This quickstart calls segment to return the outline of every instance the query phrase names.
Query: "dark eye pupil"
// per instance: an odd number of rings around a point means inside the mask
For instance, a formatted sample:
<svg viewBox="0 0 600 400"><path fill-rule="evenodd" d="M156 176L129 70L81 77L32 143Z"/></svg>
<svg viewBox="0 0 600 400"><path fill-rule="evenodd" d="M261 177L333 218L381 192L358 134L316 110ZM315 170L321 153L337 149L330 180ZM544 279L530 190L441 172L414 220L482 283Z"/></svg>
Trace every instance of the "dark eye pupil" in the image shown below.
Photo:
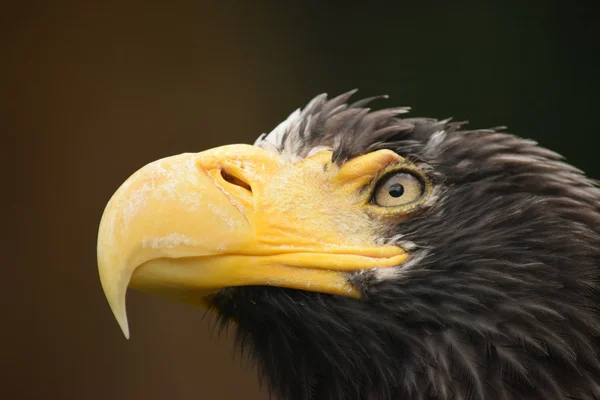
<svg viewBox="0 0 600 400"><path fill-rule="evenodd" d="M389 189L389 193L392 197L397 198L403 195L404 191L404 189L403 185L396 183L397 184L392 184Z"/></svg>

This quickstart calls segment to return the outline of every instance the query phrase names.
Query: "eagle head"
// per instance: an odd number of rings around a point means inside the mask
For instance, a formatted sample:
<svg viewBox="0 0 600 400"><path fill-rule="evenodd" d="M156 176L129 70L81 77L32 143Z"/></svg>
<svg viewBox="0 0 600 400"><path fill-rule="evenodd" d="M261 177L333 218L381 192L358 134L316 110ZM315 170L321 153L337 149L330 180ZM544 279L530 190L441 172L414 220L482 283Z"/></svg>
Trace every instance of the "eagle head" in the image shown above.
<svg viewBox="0 0 600 400"><path fill-rule="evenodd" d="M116 192L107 205L99 228L98 259L100 278L110 305L125 334L129 334L125 309L125 294L128 286L213 310L223 324L234 323L238 342L246 349L273 393L280 399L600 399L600 192L594 182L555 153L500 129L465 130L463 123L425 118L399 118L408 108L368 109L371 98L350 103L351 91L329 100L323 93L292 114L268 135L263 135L252 145L231 145L157 160L135 172Z"/></svg>

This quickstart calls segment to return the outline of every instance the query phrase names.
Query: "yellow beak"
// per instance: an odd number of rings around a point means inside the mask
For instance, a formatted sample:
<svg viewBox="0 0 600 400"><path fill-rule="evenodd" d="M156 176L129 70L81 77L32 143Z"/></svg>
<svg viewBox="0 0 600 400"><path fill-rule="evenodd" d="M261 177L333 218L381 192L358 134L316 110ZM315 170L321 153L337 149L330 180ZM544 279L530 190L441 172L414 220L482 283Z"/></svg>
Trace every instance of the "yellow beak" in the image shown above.
<svg viewBox="0 0 600 400"><path fill-rule="evenodd" d="M100 224L97 250L100 279L110 306L126 337L129 333L125 304L127 287L160 294L189 304L206 305L206 298L223 287L247 285L270 285L360 298L359 292L347 281L347 272L380 267L396 266L408 258L402 248L376 245L377 222L363 211L365 200L360 190L381 165L381 160L395 156L384 151L371 154L340 168L331 164L331 152L325 150L294 164L264 150L249 145L231 145L193 154L188 153L159 160L144 167L131 176L115 193L106 207Z"/></svg>

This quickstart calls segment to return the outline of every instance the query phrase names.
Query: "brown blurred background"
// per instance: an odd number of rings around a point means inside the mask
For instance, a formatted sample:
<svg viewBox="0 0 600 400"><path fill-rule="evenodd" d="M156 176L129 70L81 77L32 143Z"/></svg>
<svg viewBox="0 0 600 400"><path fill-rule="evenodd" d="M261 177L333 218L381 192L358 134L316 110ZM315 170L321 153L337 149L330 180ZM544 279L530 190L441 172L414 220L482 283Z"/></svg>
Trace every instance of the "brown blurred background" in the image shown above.
<svg viewBox="0 0 600 400"><path fill-rule="evenodd" d="M358 87L362 96L386 93L392 96L387 105L412 105L415 115L469 119L474 127L509 125L510 131L535 139L567 156L572 163L600 179L598 122L599 100L598 28L592 26L595 13L581 3L565 8L552 1L508 2L399 2L384 7L370 3L252 2L84 2L23 2L1 7L0 61L2 65L0 127L2 135L5 214L2 267L3 313L0 320L0 399L264 399L252 369L244 368L229 339L210 337L210 324L200 310L132 292L128 302L132 339L125 341L105 301L96 272L95 250L97 228L104 205L122 181L142 165L158 158L234 142L251 142L319 92L334 94Z"/></svg>

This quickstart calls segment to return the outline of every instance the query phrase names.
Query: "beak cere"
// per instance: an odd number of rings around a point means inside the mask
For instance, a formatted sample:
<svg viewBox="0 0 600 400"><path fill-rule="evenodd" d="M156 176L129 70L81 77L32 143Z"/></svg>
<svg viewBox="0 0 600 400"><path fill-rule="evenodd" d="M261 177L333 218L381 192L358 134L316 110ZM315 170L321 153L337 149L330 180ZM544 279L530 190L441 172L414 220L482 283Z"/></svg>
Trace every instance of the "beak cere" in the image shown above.
<svg viewBox="0 0 600 400"><path fill-rule="evenodd" d="M188 153L159 160L147 165L132 175L116 192L107 205L100 223L97 252L100 279L109 304L126 337L129 333L125 304L127 287L160 294L188 304L205 306L207 297L224 287L248 285L269 285L355 297L360 293L346 280L346 273L362 269L397 266L406 260L407 255L400 247L375 245L375 224L361 209L361 203L354 194L353 174L337 174L333 167L328 174L323 172L323 164L331 161L331 152L325 151L294 164L264 150L249 145L230 145L194 154Z"/></svg>

